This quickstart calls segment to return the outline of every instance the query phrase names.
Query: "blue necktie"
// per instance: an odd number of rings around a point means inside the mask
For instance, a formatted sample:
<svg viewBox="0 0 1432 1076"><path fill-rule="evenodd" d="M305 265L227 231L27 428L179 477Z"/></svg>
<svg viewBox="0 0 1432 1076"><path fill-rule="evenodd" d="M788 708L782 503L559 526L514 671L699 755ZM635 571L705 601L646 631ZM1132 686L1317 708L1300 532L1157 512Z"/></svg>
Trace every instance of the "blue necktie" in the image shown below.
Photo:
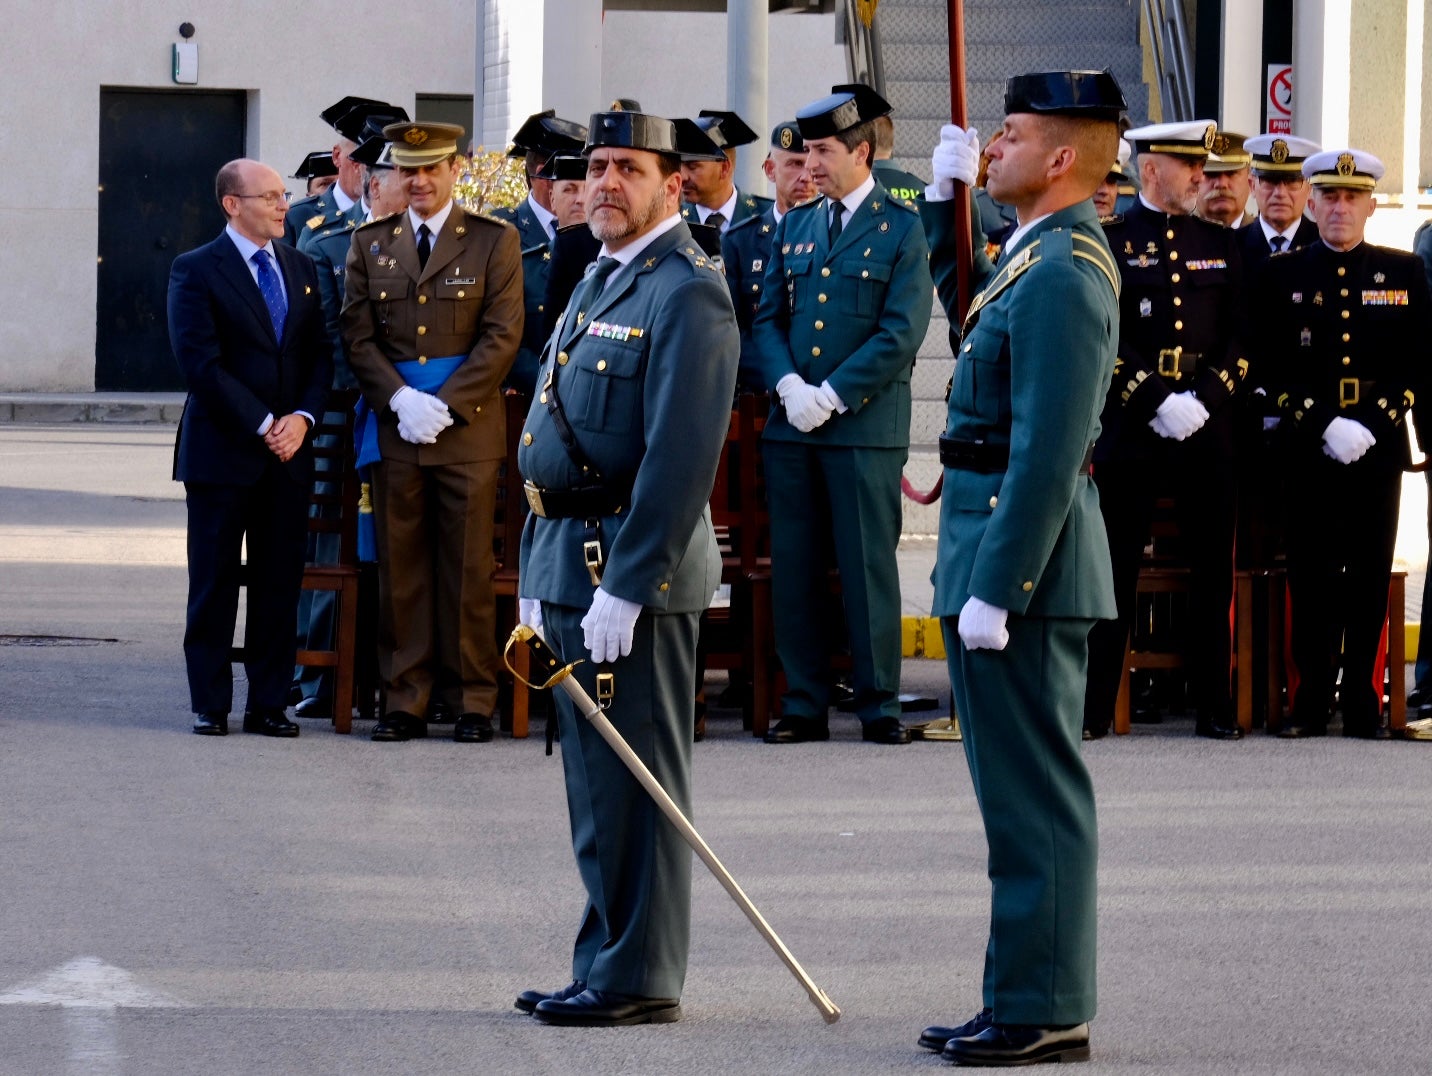
<svg viewBox="0 0 1432 1076"><path fill-rule="evenodd" d="M257 282L269 312L276 339L282 340L287 311L287 306L282 287L275 271L270 263L271 257L267 251L260 249L251 257L257 271Z"/></svg>

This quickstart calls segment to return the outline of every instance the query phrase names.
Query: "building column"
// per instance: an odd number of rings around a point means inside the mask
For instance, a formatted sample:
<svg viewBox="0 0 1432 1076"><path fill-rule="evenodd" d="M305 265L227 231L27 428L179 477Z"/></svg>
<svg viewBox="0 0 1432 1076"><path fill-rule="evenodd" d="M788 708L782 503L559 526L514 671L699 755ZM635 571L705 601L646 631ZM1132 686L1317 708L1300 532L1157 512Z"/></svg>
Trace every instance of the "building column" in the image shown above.
<svg viewBox="0 0 1432 1076"><path fill-rule="evenodd" d="M601 96L602 0L479 0L477 27L478 86L474 95L476 140L491 150L505 148L511 135L529 115L552 107L560 117L585 124L592 112L603 110L608 103Z"/></svg>
<svg viewBox="0 0 1432 1076"><path fill-rule="evenodd" d="M1222 53L1219 124L1222 128L1247 135L1262 133L1262 102L1266 80L1262 56L1263 0L1223 0L1221 25Z"/></svg>
<svg viewBox="0 0 1432 1076"><path fill-rule="evenodd" d="M768 0L727 0L727 64L728 108L738 113L746 123L760 135L758 142L738 150L734 180L739 189L750 192L764 192L768 185L761 167L766 155L769 137L768 106Z"/></svg>

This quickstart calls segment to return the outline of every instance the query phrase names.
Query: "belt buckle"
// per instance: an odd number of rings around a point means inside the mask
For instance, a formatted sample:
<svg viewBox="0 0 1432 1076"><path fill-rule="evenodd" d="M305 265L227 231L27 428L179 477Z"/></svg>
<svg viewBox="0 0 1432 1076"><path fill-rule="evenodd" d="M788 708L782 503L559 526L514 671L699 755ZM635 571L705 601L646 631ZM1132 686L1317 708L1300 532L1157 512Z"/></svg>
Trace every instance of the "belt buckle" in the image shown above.
<svg viewBox="0 0 1432 1076"><path fill-rule="evenodd" d="M1158 354L1158 372L1161 376L1177 380L1181 379L1180 363L1183 350L1182 346L1178 346L1172 349L1161 349ZM1166 366L1166 360L1172 361Z"/></svg>
<svg viewBox="0 0 1432 1076"><path fill-rule="evenodd" d="M1339 394L1339 408L1344 408L1357 405L1360 400L1360 384L1357 378L1341 378L1339 382L1338 390Z"/></svg>
<svg viewBox="0 0 1432 1076"><path fill-rule="evenodd" d="M541 490L529 480L524 482L524 492L531 511L538 517L547 518L542 501Z"/></svg>
<svg viewBox="0 0 1432 1076"><path fill-rule="evenodd" d="M604 561L600 540L587 540L583 544L583 551L584 561L594 587L600 586Z"/></svg>

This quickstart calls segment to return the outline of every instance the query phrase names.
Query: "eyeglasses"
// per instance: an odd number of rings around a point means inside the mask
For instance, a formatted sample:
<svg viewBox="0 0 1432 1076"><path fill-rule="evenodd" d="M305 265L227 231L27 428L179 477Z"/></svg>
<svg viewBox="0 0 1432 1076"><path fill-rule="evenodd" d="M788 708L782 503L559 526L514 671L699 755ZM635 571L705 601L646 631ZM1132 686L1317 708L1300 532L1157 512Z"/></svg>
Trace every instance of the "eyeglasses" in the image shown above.
<svg viewBox="0 0 1432 1076"><path fill-rule="evenodd" d="M238 194L234 196L243 199L261 199L268 207L274 207L281 203L288 203L291 199L291 195L287 192L277 192L269 191L257 194Z"/></svg>

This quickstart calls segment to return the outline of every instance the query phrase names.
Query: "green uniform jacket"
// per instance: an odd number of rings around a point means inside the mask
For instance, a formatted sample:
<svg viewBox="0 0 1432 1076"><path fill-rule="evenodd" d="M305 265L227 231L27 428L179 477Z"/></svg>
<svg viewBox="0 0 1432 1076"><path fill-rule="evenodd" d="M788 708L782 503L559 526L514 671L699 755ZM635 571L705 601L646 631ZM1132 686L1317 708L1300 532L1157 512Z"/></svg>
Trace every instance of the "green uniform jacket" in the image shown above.
<svg viewBox="0 0 1432 1076"><path fill-rule="evenodd" d="M1108 544L1095 486L1080 464L1099 434L1099 416L1113 373L1119 324L1118 271L1091 202L1085 201L1050 215L1020 239L972 303L958 354L948 405L947 438L1010 445L1009 470L990 474L947 467L941 504L940 552L934 575L934 615L956 616L970 595L1022 616L1114 618L1115 608ZM923 213L949 214L951 202L925 203ZM953 227L941 227L937 234L953 238Z"/></svg>
<svg viewBox="0 0 1432 1076"><path fill-rule="evenodd" d="M341 325L341 312L345 294L346 264L353 230L362 222L361 217L344 216L340 221L307 240L301 250L313 260L317 269L319 290L323 304L325 324L333 349L333 387L345 389L357 387L347 356ZM355 209L362 210L361 203L355 203Z"/></svg>
<svg viewBox="0 0 1432 1076"><path fill-rule="evenodd" d="M521 248L525 320L523 337L518 356L508 377L508 385L528 395L533 393L540 353L544 344L545 298L547 292L552 254L550 236L525 199L515 208L494 210L489 216L511 224L517 229Z"/></svg>
<svg viewBox="0 0 1432 1076"><path fill-rule="evenodd" d="M731 302L719 266L701 252L681 223L645 247L632 264L616 270L597 299L583 311L569 309L544 350L538 383L545 386L555 367L558 394L581 450L610 484L633 487L627 511L600 519L605 568L601 585L613 595L673 614L707 609L720 577L720 561L707 505L728 426L739 352L739 338ZM594 590L583 556L585 520L540 518L531 513L524 527L521 560L521 595L585 610ZM528 411L517 462L525 479L546 489L566 489L587 484L564 448L540 395ZM584 284L578 284L573 301L582 299Z"/></svg>
<svg viewBox="0 0 1432 1076"><path fill-rule="evenodd" d="M750 216L731 226L721 239L723 267L735 309L741 338L741 356L738 385L752 391L767 391L758 354L751 335L752 324L759 309L767 265L777 224L774 205L758 216Z"/></svg>
<svg viewBox="0 0 1432 1076"><path fill-rule="evenodd" d="M791 209L778 225L767 265L761 305L751 332L770 388L792 371L814 386L827 380L848 409L806 435L791 426L777 400L764 433L765 439L825 445L908 448L911 405L910 373L928 326L934 296L926 241L919 214L911 202L894 199L878 184L850 218L832 249L828 242L828 199L820 198Z"/></svg>
<svg viewBox="0 0 1432 1076"><path fill-rule="evenodd" d="M728 228L749 218L759 216L775 205L772 198L744 193L737 188L736 192L737 200L734 212ZM698 224L702 220L694 204L683 201L680 206L681 217L689 224Z"/></svg>

